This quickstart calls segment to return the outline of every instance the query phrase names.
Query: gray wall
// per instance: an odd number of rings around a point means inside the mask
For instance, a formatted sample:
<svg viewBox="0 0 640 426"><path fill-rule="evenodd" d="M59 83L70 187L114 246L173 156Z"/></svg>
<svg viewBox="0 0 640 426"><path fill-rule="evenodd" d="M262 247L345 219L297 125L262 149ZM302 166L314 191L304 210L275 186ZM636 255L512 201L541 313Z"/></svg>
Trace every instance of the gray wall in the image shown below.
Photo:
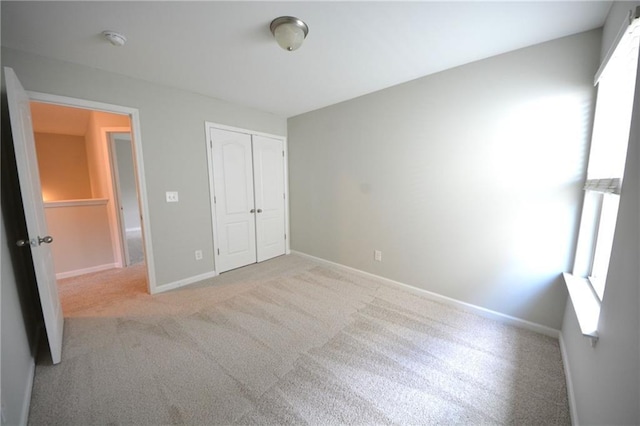
<svg viewBox="0 0 640 426"><path fill-rule="evenodd" d="M14 425L25 423L27 418L23 418L23 409L28 402L27 389L30 389L34 365L34 358L28 336L34 334L25 328L30 323L25 321L25 314L21 306L16 279L7 242L4 219L2 219L2 232L0 240L1 260L1 345L2 349L1 360L1 386L2 404L5 421L1 424Z"/></svg>
<svg viewBox="0 0 640 426"><path fill-rule="evenodd" d="M640 93L637 89L634 107L634 113L620 206L607 284L602 303L598 331L601 339L593 349L587 339L582 337L571 302L567 302L562 331L567 363L569 367L568 375L572 382L574 393L574 405L577 415L576 423L596 425L605 424L640 424L640 287L640 201L638 195L640 191ZM607 20L603 34L603 55L607 52L627 12L640 2L614 3Z"/></svg>
<svg viewBox="0 0 640 426"><path fill-rule="evenodd" d="M209 121L279 135L286 135L286 120L271 114L235 105L214 99L74 64L49 59L2 47L2 64L13 68L26 90L41 92L138 108L140 113L143 152L155 266L155 272L158 286L213 271L213 244L204 121ZM180 203L166 204L164 195L167 190L179 192ZM204 260L194 260L194 250L203 250Z"/></svg>
<svg viewBox="0 0 640 426"><path fill-rule="evenodd" d="M289 119L289 154L292 250L296 250L559 330L566 301L566 291L559 277L571 263L592 110L593 96L592 78L598 64L601 31L595 30L480 61ZM374 262L373 250L383 251L382 262Z"/></svg>

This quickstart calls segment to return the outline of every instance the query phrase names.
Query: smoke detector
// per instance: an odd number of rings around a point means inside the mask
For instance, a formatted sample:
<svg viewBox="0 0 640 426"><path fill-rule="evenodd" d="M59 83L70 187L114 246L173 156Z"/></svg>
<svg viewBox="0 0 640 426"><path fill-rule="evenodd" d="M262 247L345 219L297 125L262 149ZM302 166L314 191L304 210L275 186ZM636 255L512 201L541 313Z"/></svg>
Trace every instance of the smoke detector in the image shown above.
<svg viewBox="0 0 640 426"><path fill-rule="evenodd" d="M125 36L117 32L113 31L108 31L108 30L102 32L103 37L111 43L112 45L117 46L123 46L126 42L127 40Z"/></svg>

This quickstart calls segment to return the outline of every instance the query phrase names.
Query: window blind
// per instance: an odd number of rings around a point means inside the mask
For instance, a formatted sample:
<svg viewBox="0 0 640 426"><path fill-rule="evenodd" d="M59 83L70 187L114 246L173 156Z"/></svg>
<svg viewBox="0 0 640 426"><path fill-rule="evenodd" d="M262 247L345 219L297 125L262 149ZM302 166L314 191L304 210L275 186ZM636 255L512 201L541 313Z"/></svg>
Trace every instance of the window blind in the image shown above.
<svg viewBox="0 0 640 426"><path fill-rule="evenodd" d="M621 184L621 178L606 178L604 179L590 179L586 181L584 188L586 190L597 192L606 193L620 194Z"/></svg>

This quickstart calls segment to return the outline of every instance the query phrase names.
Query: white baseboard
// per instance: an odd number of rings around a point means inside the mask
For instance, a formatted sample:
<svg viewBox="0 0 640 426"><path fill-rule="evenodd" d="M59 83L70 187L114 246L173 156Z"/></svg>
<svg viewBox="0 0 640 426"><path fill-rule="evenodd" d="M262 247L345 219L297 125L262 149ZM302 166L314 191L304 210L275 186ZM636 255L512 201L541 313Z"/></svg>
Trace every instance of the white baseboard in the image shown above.
<svg viewBox="0 0 640 426"><path fill-rule="evenodd" d="M575 396L569 361L565 344L562 332L560 332L559 337L559 342L563 364L566 381L568 397L569 409L570 407L571 422L573 426L577 426L579 425L578 421L577 410L575 399Z"/></svg>
<svg viewBox="0 0 640 426"><path fill-rule="evenodd" d="M90 273L103 271L104 270L112 269L122 267L122 265L117 263L112 263L108 264L105 264L87 268L70 271L64 272L56 273L56 279L61 279L73 277Z"/></svg>
<svg viewBox="0 0 640 426"><path fill-rule="evenodd" d="M441 302L456 306L467 311L475 313L481 316L526 329L555 338L559 338L560 332L556 329L515 317L455 299L422 289L400 282L337 263L320 258L298 251L292 250L291 253L354 272L361 275L381 280L394 285L400 286L408 290Z"/></svg>
<svg viewBox="0 0 640 426"><path fill-rule="evenodd" d="M211 278L215 277L218 275L216 271L206 273L176 281L158 286L154 290L153 288L152 294L156 294L179 288L188 285Z"/></svg>

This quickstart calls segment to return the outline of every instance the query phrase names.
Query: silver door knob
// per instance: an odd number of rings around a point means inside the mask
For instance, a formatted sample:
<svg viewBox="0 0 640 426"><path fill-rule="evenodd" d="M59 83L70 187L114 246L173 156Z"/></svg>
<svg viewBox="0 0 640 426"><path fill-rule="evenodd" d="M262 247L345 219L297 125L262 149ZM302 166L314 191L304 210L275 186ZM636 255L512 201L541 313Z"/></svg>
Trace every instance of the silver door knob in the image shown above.
<svg viewBox="0 0 640 426"><path fill-rule="evenodd" d="M262 213L262 209L257 209L257 213Z"/></svg>
<svg viewBox="0 0 640 426"><path fill-rule="evenodd" d="M251 209L250 212L251 213L253 213L251 214L255 213L255 209Z"/></svg>
<svg viewBox="0 0 640 426"><path fill-rule="evenodd" d="M51 236L47 236L43 237L38 236L38 245L42 245L40 244L45 243L50 244L52 241L53 243L53 238Z"/></svg>

